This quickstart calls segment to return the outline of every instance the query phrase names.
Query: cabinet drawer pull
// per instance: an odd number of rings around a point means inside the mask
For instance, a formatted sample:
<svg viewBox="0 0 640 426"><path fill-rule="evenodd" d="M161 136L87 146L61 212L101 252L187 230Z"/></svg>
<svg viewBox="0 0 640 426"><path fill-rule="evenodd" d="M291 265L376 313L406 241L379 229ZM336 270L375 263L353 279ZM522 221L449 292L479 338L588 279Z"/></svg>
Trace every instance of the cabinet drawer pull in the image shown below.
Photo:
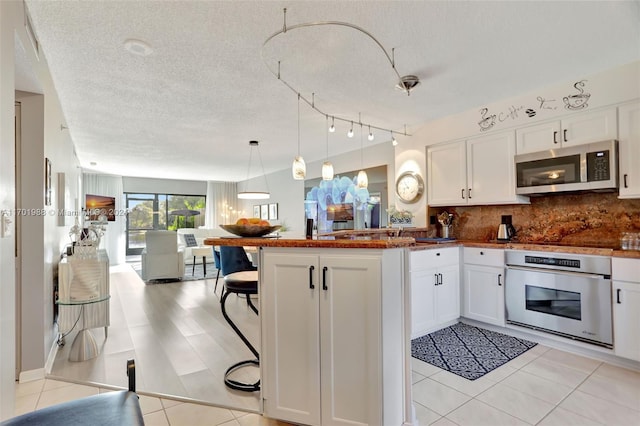
<svg viewBox="0 0 640 426"><path fill-rule="evenodd" d="M567 140L567 129L564 129L563 132L563 141L566 142L567 142L568 138Z"/></svg>
<svg viewBox="0 0 640 426"><path fill-rule="evenodd" d="M482 251L480 251L480 255L484 255L484 252Z"/></svg>
<svg viewBox="0 0 640 426"><path fill-rule="evenodd" d="M437 254L436 252L436 256L440 256L440 255L439 251Z"/></svg>
<svg viewBox="0 0 640 426"><path fill-rule="evenodd" d="M557 133L559 132L555 131L553 133L553 143L556 144L558 143L557 138Z"/></svg>
<svg viewBox="0 0 640 426"><path fill-rule="evenodd" d="M463 189L465 188L461 189L461 198L463 199L465 198L464 193L465 190Z"/></svg>
<svg viewBox="0 0 640 426"><path fill-rule="evenodd" d="M326 282L326 273L328 269L329 268L325 266L324 268L323 266L322 281L322 289L326 291L328 288Z"/></svg>
<svg viewBox="0 0 640 426"><path fill-rule="evenodd" d="M315 287L313 283L313 272L315 268L312 264L310 267L309 265L309 288L311 289L315 289Z"/></svg>
<svg viewBox="0 0 640 426"><path fill-rule="evenodd" d="M501 280L502 274L498 274L498 286L502 286Z"/></svg>
<svg viewBox="0 0 640 426"><path fill-rule="evenodd" d="M628 185L627 180L628 174L624 174L623 177L624 184L624 188L628 188Z"/></svg>
<svg viewBox="0 0 640 426"><path fill-rule="evenodd" d="M617 304L621 304L622 303L620 297L621 293L621 289L617 289L616 292L616 300Z"/></svg>

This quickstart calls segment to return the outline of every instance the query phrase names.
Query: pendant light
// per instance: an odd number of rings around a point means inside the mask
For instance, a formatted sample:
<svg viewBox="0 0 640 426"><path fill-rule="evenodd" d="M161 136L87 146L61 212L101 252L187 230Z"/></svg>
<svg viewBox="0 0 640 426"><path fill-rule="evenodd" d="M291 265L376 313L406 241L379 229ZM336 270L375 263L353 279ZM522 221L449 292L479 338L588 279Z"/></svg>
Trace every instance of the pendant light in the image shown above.
<svg viewBox="0 0 640 426"><path fill-rule="evenodd" d="M361 151L361 169L358 173L357 177L356 186L359 188L365 188L365 190L368 186L368 178L367 174L364 170L363 163L363 144L362 125L360 121L360 129Z"/></svg>
<svg viewBox="0 0 640 426"><path fill-rule="evenodd" d="M292 174L294 180L304 180L306 176L306 166L305 162L303 158L300 154L300 94L298 94L297 117L298 124L297 131L297 138L298 148L297 155L294 159L292 166Z"/></svg>
<svg viewBox="0 0 640 426"><path fill-rule="evenodd" d="M326 160L322 166L322 179L328 181L332 180L334 176L333 164L329 160L329 133L330 129L328 126L328 115L326 115L326 130L327 128L326 135Z"/></svg>
<svg viewBox="0 0 640 426"><path fill-rule="evenodd" d="M248 182L250 174L253 149L255 147L258 152L258 157L261 165L262 171L263 176L265 181L266 192L262 191L248 191L238 192L237 197L239 199L270 199L270 194L268 190L268 184L264 170L264 167L261 158L259 148L259 141L249 141L250 149L250 155L248 168L247 175L247 182Z"/></svg>

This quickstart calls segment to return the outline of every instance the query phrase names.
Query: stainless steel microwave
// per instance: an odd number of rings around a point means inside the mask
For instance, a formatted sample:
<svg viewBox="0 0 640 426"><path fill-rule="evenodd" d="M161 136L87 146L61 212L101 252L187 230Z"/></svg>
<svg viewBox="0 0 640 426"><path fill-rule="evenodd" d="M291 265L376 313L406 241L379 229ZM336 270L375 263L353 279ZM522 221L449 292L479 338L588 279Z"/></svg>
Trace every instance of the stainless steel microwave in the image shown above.
<svg viewBox="0 0 640 426"><path fill-rule="evenodd" d="M516 194L539 194L569 191L600 190L615 190L618 186L618 161L617 140L600 142L519 155L515 155L516 181Z"/></svg>

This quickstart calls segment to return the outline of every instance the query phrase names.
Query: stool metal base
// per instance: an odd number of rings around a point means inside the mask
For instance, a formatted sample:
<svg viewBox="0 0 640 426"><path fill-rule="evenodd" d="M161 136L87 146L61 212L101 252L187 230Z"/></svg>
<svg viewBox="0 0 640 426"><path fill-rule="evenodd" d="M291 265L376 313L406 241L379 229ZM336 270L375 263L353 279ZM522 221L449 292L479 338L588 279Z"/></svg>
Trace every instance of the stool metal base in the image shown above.
<svg viewBox="0 0 640 426"><path fill-rule="evenodd" d="M99 351L95 340L89 329L84 329L79 331L71 346L69 356L69 360L74 362L83 361L97 357L99 353Z"/></svg>
<svg viewBox="0 0 640 426"><path fill-rule="evenodd" d="M248 392L254 392L260 390L260 380L259 380L252 384L250 383L244 383L233 380L228 377L231 373L243 367L251 365L259 366L259 360L257 359L251 360L241 361L233 365L226 370L224 378L225 385L230 388L236 390Z"/></svg>

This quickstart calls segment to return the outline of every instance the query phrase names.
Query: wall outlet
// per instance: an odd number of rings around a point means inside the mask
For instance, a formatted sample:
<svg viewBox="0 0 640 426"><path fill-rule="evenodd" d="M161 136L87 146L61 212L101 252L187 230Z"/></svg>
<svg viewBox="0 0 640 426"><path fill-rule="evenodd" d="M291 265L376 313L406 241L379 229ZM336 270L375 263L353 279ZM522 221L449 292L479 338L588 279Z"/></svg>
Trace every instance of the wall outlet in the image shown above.
<svg viewBox="0 0 640 426"><path fill-rule="evenodd" d="M0 237L3 238L10 237L12 234L12 221L9 212L6 210L2 210L0 213Z"/></svg>

